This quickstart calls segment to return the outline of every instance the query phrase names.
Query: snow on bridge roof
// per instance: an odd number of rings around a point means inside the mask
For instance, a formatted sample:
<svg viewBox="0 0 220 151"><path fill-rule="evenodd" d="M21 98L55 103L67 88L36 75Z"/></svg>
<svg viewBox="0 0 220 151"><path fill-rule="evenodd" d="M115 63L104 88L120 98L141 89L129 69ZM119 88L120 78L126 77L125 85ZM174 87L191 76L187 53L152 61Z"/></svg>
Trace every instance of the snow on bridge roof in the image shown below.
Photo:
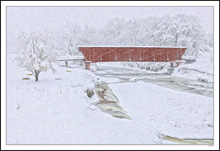
<svg viewBox="0 0 220 151"><path fill-rule="evenodd" d="M77 46L78 48L83 47L94 47L92 48L99 47L122 47L129 48L127 47L136 48L134 47L141 48L185 48L187 47L179 46L174 47L176 46Z"/></svg>

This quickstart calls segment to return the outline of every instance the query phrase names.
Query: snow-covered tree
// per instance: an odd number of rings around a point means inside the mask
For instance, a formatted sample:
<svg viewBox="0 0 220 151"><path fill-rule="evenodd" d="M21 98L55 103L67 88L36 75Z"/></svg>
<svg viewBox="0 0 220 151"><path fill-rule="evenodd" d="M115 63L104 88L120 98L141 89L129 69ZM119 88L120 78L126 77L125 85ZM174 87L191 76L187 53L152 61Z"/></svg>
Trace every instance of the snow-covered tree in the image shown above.
<svg viewBox="0 0 220 151"><path fill-rule="evenodd" d="M124 37L126 36L124 34L126 25L125 24L125 19L115 18L112 19L111 18L108 22L100 32L100 36L102 40L102 45L116 45L114 46L121 45L126 45Z"/></svg>
<svg viewBox="0 0 220 151"><path fill-rule="evenodd" d="M45 31L43 32L32 32L30 35L23 33L19 36L18 40L18 44L17 48L19 52L17 59L19 63L19 65L25 68L31 72L35 77L35 81L38 81L39 77L39 74L44 71L45 73L48 69L52 69L52 71L56 71L53 67L53 62L56 61L58 54L54 49L53 39L49 34L49 33Z"/></svg>
<svg viewBox="0 0 220 151"><path fill-rule="evenodd" d="M62 42L64 53L64 54L73 55L77 54L77 49L75 49L76 47L77 46L81 44L81 35L83 31L82 30L80 25L78 24L74 24L71 22L67 22L64 27L63 30L63 34L62 38L63 36Z"/></svg>
<svg viewBox="0 0 220 151"><path fill-rule="evenodd" d="M187 47L187 52L186 50L185 55L197 56L201 53L208 51L208 46L213 46L213 41L211 37L206 35L202 27L198 18L194 16L182 15L178 15L170 16L170 15L158 17L154 16L138 19L131 19L115 18L109 19L107 23L101 28L94 29L87 25L82 27L78 24L74 24L69 22L64 26L62 34L62 43L63 47L61 49L67 54L72 55L77 54L77 49L74 48L80 45L100 45L107 46L111 45L118 46L182 46Z"/></svg>

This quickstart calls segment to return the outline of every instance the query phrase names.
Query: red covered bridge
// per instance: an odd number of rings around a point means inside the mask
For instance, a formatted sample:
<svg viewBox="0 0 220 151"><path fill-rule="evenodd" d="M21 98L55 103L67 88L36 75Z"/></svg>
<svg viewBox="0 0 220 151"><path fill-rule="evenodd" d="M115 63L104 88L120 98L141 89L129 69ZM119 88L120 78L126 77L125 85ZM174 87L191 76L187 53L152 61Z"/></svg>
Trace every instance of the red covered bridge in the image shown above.
<svg viewBox="0 0 220 151"><path fill-rule="evenodd" d="M91 68L90 67L90 63L93 62L93 63L100 62L170 62L172 67L174 62L176 62L178 66L179 59L180 61L186 49L185 47L176 47L156 46L135 46L131 47L123 46L79 46L78 49L83 53L84 57L84 61L85 61L87 65L87 69Z"/></svg>

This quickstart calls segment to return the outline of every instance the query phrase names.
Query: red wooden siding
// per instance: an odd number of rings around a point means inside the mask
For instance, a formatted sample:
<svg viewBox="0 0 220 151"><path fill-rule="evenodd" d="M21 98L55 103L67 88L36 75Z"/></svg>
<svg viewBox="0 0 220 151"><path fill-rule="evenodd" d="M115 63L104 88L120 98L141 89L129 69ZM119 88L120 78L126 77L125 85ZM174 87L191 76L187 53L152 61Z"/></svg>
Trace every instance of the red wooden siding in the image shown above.
<svg viewBox="0 0 220 151"><path fill-rule="evenodd" d="M85 61L92 61L93 63L98 62L148 62L168 62L172 61L181 60L186 48L182 48L170 47L171 48L165 47L78 47L78 48L83 54L85 58Z"/></svg>

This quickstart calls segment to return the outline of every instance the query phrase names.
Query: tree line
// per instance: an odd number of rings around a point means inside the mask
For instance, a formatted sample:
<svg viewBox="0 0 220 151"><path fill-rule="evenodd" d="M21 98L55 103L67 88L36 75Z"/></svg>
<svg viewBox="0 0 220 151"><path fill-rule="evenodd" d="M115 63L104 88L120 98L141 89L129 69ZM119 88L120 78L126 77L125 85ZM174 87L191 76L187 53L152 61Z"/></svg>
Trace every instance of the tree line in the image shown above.
<svg viewBox="0 0 220 151"><path fill-rule="evenodd" d="M103 28L99 29L94 28L87 26L81 27L80 25L69 22L64 26L62 35L60 40L62 43L60 49L66 53L70 55L74 55L77 51L76 46L81 45L87 46L91 45L98 46L182 46L187 47L186 55L198 56L201 52L209 51L209 47L212 47L213 43L212 37L206 33L200 23L199 19L195 16L179 15L174 16L150 17L142 19L126 19L118 18L110 19L106 25L103 25Z"/></svg>
<svg viewBox="0 0 220 151"><path fill-rule="evenodd" d="M44 71L44 72L50 69L54 70L52 63L56 60L57 56L62 55L78 55L79 51L76 46L90 46L88 45L97 46L183 46L187 48L185 55L197 56L203 52L210 51L209 47L213 47L213 38L205 32L200 23L199 19L194 16L180 15L173 16L151 17L140 19L128 19L118 18L110 19L101 29L88 26L81 26L78 24L74 24L71 22L67 22L63 28L59 31L48 32L47 30L37 32L33 32L29 34L23 32L18 38L18 43L17 48L19 52L17 59L21 66L32 72L35 77L35 81L38 81L39 74Z"/></svg>

